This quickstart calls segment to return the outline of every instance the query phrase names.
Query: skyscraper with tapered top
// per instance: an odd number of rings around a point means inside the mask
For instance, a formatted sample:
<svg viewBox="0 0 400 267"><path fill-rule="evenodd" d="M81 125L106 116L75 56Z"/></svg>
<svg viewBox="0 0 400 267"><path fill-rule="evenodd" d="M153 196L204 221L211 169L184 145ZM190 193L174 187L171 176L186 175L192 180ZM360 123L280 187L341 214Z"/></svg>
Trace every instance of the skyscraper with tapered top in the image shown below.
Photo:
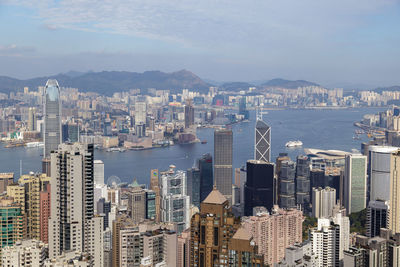
<svg viewBox="0 0 400 267"><path fill-rule="evenodd" d="M61 108L60 89L57 80L48 80L45 87L44 108L44 150L43 157L45 158L50 157L51 150L57 150L58 146L62 141L61 132Z"/></svg>
<svg viewBox="0 0 400 267"><path fill-rule="evenodd" d="M257 119L255 131L255 150L254 148L255 157L254 155L255 160L261 160L266 162L270 162L271 156L271 128L260 118L262 117L258 117Z"/></svg>

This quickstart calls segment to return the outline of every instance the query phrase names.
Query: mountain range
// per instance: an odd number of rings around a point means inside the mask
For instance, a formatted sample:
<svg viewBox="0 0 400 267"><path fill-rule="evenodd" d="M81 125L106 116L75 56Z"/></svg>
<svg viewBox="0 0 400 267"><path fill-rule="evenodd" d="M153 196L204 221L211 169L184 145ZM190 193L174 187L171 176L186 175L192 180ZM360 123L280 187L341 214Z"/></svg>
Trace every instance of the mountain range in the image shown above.
<svg viewBox="0 0 400 267"><path fill-rule="evenodd" d="M45 85L48 79L56 79L61 87L69 87L78 88L83 92L95 92L106 95L111 95L115 92L123 91L140 88L144 94L148 88L153 88L161 90L169 90L174 93L181 92L182 89L188 89L204 93L208 92L210 86L217 86L223 90L236 91L246 90L250 87L256 87L260 89L279 88L294 89L305 86L318 86L318 84L313 82L302 80L287 80L278 78L261 82L231 82L219 83L208 80L204 80L188 70L182 70L169 73L158 71L147 71L142 73L122 71L83 72L71 71L66 73L23 80L0 75L0 92L7 93L19 90L21 91L23 87L35 88ZM400 90L397 85L392 87L379 88L375 91L381 91L386 88L390 90Z"/></svg>

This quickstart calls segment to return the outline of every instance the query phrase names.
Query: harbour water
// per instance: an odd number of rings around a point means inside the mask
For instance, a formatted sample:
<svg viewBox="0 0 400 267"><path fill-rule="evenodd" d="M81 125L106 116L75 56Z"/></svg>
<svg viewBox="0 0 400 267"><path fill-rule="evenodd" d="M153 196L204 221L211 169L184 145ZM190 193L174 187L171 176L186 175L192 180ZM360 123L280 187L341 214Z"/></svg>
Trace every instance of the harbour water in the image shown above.
<svg viewBox="0 0 400 267"><path fill-rule="evenodd" d="M356 108L358 109L316 110L273 110L264 115L264 120L271 126L272 138L272 160L276 158L280 152L287 152L294 160L297 155L304 153L303 148L337 149L347 151L354 149L360 149L361 142L368 140L366 136L362 136L360 141L353 139L354 132L357 128L353 126L353 122L362 120L363 115L385 110L385 108ZM95 159L101 159L105 164L105 179L113 175L117 176L124 182L130 182L135 178L141 183L149 183L150 169L157 168L165 171L171 163L179 169L186 169L192 167L197 159L204 153L213 153L213 129L207 128L201 128L196 132L200 140L207 140L207 144L198 143L183 145L177 145L165 148L137 151L115 152L107 152L95 149ZM0 172L15 172L17 178L20 172L20 161L22 166L22 173L41 170L41 156L42 148L27 148L23 147L5 148L0 144ZM255 113L251 112L250 121L236 124L232 126L234 141L233 149L234 153L233 167L242 167L247 160L253 158ZM300 140L304 143L302 148L286 148L285 143L291 140Z"/></svg>

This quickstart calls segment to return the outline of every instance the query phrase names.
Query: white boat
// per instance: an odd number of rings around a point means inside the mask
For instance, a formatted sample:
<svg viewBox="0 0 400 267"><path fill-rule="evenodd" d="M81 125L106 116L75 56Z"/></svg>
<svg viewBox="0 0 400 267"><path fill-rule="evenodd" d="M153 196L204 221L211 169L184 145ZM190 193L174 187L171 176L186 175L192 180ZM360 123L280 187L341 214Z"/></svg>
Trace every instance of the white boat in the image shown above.
<svg viewBox="0 0 400 267"><path fill-rule="evenodd" d="M298 140L296 141L291 141L287 142L285 146L288 147L299 147L303 145L302 141Z"/></svg>
<svg viewBox="0 0 400 267"><path fill-rule="evenodd" d="M29 148L42 147L44 146L43 142L28 142L27 144L26 142L26 147Z"/></svg>

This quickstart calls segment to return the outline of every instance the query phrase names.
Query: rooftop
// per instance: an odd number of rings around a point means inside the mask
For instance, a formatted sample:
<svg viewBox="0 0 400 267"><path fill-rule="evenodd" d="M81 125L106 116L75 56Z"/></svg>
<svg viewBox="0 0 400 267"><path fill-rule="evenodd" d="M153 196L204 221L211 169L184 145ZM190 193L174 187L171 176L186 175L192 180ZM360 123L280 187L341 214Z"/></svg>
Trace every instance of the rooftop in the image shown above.
<svg viewBox="0 0 400 267"><path fill-rule="evenodd" d="M226 202L227 200L220 192L215 186L214 186L213 190L210 193L203 202L203 203L214 204L222 204Z"/></svg>

